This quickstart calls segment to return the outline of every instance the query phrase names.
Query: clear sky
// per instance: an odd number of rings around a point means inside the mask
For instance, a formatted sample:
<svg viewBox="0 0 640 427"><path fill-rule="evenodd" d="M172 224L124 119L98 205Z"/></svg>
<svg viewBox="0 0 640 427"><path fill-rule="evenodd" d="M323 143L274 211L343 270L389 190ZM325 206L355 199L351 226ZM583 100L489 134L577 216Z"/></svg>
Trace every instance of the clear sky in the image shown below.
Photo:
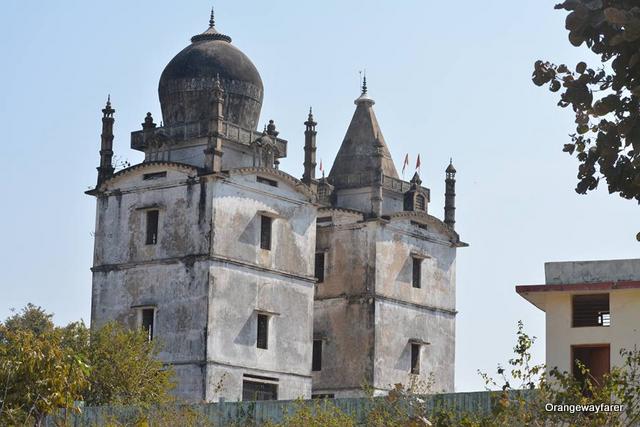
<svg viewBox="0 0 640 427"><path fill-rule="evenodd" d="M541 338L534 353L538 362L544 359L544 317L540 311L515 294L514 285L544 283L544 262L638 257L639 244L634 237L640 228L637 205L601 190L586 197L574 193L577 160L560 151L572 129L572 114L556 106L556 96L530 83L533 62L539 58L572 64L589 57L583 49L568 44L563 13L552 9L557 0L447 1L269 1L227 0L215 2L217 25L254 61L266 86L261 122L274 118L282 137L289 140L289 156L280 167L295 176L302 174L304 124L308 108L312 104L318 125L318 153L328 171L352 115L359 82L358 71L366 67L369 89L382 130L399 170L406 152L413 162L421 154L423 184L431 188L430 213L443 216L444 171L451 155L458 171L457 230L471 246L458 250L456 385L459 392L484 388L476 369L493 371L497 363L508 360L515 340L516 321L524 320L527 331ZM95 199L82 193L96 183L102 107L109 92L115 111L115 155L134 164L143 157L129 148L129 132L139 129L147 110L160 122L157 83L165 64L207 26L210 1L111 1L107 2L4 0L0 17L0 195L0 319L31 301L55 313L57 323L89 318Z"/></svg>

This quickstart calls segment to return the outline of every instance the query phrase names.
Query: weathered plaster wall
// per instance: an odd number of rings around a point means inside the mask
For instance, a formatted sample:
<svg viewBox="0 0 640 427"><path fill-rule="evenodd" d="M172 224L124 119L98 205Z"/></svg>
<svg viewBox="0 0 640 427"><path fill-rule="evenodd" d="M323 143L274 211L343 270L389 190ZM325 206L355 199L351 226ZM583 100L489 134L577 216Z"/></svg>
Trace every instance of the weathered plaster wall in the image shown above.
<svg viewBox="0 0 640 427"><path fill-rule="evenodd" d="M372 383L374 348L374 308L372 300L368 298L334 298L315 301L314 322L314 336L318 337L323 339L322 360L322 367L321 371L312 372L314 393L334 393L336 397L341 396L362 395L362 389L363 385Z"/></svg>
<svg viewBox="0 0 640 427"><path fill-rule="evenodd" d="M208 345L209 351L207 357L208 362L258 370L261 374L277 378L293 375L301 381L306 380L309 391L311 386L310 376L313 303L313 281L296 280L274 273L256 271L228 263L216 262L211 265L211 292L209 308ZM257 317L258 311L269 313L268 349L257 348ZM223 390L222 395L231 399L235 385L228 390Z"/></svg>
<svg viewBox="0 0 640 427"><path fill-rule="evenodd" d="M233 174L230 178L216 186L214 192L214 233L212 254L222 256L272 269L308 277L313 277L316 230L316 207L303 198L296 190L281 180L278 187L257 182L255 174ZM268 250L260 249L260 226L262 213L274 217L272 224L272 249Z"/></svg>
<svg viewBox="0 0 640 427"><path fill-rule="evenodd" d="M375 368L373 384L376 388L390 390L395 383L409 384L415 380L419 386L426 385L432 375L433 383L433 391L453 392L454 388L455 336L455 314L427 309L416 306L410 306L399 302L377 299L375 310ZM411 374L411 349L410 342L414 338L430 343L421 347L420 374Z"/></svg>

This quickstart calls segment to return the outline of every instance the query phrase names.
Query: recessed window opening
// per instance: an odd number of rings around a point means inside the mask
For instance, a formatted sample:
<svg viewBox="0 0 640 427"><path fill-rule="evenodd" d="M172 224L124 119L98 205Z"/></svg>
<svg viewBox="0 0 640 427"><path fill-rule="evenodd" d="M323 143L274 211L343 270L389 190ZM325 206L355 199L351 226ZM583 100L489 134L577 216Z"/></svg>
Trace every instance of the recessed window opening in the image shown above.
<svg viewBox="0 0 640 427"><path fill-rule="evenodd" d="M312 364L312 371L321 371L322 367L322 339L313 339Z"/></svg>
<svg viewBox="0 0 640 427"><path fill-rule="evenodd" d="M417 257L413 257L412 260L412 284L413 288L421 288L421 279L422 259Z"/></svg>
<svg viewBox="0 0 640 427"><path fill-rule="evenodd" d="M152 341L154 334L155 310L154 308L142 308L140 314L141 329L145 332L148 341Z"/></svg>
<svg viewBox="0 0 640 427"><path fill-rule="evenodd" d="M586 295L574 295L572 298L572 323L573 327L610 326L611 319L610 318L609 294L588 294Z"/></svg>
<svg viewBox="0 0 640 427"><path fill-rule="evenodd" d="M426 210L426 200L424 196L419 194L418 194L415 199L415 204L416 210L418 210L422 211Z"/></svg>
<svg viewBox="0 0 640 427"><path fill-rule="evenodd" d="M315 276L320 284L324 281L325 273L325 253L324 251L322 252L317 252L315 255Z"/></svg>
<svg viewBox="0 0 640 427"><path fill-rule="evenodd" d="M255 381L243 380L242 397L242 401L274 400L277 400L278 392L278 384L275 384Z"/></svg>
<svg viewBox="0 0 640 427"><path fill-rule="evenodd" d="M271 186L276 187L278 187L278 183L277 181L266 178L259 176L256 177L257 182Z"/></svg>
<svg viewBox="0 0 640 427"><path fill-rule="evenodd" d="M159 214L159 210L146 210L146 245L153 245L157 244L158 234Z"/></svg>
<svg viewBox="0 0 640 427"><path fill-rule="evenodd" d="M256 344L257 348L264 349L268 349L268 332L269 316L265 314L257 314L257 339Z"/></svg>
<svg viewBox="0 0 640 427"><path fill-rule="evenodd" d="M420 353L421 345L418 343L411 343L411 365L410 372L413 374L419 374L420 372Z"/></svg>
<svg viewBox="0 0 640 427"><path fill-rule="evenodd" d="M272 240L272 224L273 220L271 217L264 215L261 216L260 241L260 245L261 249L271 250Z"/></svg>
<svg viewBox="0 0 640 427"><path fill-rule="evenodd" d="M165 171L161 171L163 172L157 172L145 174L143 176L143 180L150 180L159 179L163 178L167 176L167 172Z"/></svg>

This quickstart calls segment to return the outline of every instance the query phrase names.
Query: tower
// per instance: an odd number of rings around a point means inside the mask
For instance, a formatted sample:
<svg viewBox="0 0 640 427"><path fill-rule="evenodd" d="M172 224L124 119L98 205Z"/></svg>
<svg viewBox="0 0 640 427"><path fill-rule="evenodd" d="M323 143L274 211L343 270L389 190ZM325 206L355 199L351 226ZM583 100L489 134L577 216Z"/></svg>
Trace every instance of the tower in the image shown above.
<svg viewBox="0 0 640 427"><path fill-rule="evenodd" d="M131 148L144 152L144 161L115 173L111 167L113 110L108 102L105 108L98 185L88 193L97 197L97 210L92 287L92 327L98 327L112 320L147 331L150 338L163 341L160 358L175 370L177 382L175 394L189 401L252 400L256 398L289 399L311 396L311 346L314 284L313 269L316 212L315 193L301 181L277 169L278 159L286 156L287 146L271 120L264 133L256 131L264 91L259 73L249 59L231 43L231 38L217 31L212 14L208 28L170 61L160 77L159 93L164 125L157 126L149 112L140 129L131 133Z"/></svg>

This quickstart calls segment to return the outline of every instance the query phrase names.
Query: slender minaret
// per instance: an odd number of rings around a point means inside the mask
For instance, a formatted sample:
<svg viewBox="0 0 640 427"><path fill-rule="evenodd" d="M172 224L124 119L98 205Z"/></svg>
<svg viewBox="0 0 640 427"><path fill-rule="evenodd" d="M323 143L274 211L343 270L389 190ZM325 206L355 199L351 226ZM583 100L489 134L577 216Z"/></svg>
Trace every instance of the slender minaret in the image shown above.
<svg viewBox="0 0 640 427"><path fill-rule="evenodd" d="M304 133L305 137L304 154L305 152L304 163L304 172L302 181L309 186L315 180L316 160L316 138L317 132L315 128L317 124L314 120L311 107L310 107L307 121L304 122L306 128Z"/></svg>
<svg viewBox="0 0 640 427"><path fill-rule="evenodd" d="M209 127L208 145L205 151L205 169L210 172L218 172L221 170L222 144L223 122L224 91L218 74L214 82L214 86L212 90L214 107L213 110L213 116L210 122Z"/></svg>
<svg viewBox="0 0 640 427"><path fill-rule="evenodd" d="M109 94L105 108L103 109L101 141L100 158L100 165L97 169L98 173L97 186L100 186L104 181L112 176L114 172L114 168L112 164L113 154L113 138L114 140L113 129L114 119L113 115L116 111L111 107L110 96Z"/></svg>
<svg viewBox="0 0 640 427"><path fill-rule="evenodd" d="M445 190L444 222L452 229L455 229L455 185L456 181L455 176L456 174L456 170L452 163L452 158L449 165L446 169Z"/></svg>

